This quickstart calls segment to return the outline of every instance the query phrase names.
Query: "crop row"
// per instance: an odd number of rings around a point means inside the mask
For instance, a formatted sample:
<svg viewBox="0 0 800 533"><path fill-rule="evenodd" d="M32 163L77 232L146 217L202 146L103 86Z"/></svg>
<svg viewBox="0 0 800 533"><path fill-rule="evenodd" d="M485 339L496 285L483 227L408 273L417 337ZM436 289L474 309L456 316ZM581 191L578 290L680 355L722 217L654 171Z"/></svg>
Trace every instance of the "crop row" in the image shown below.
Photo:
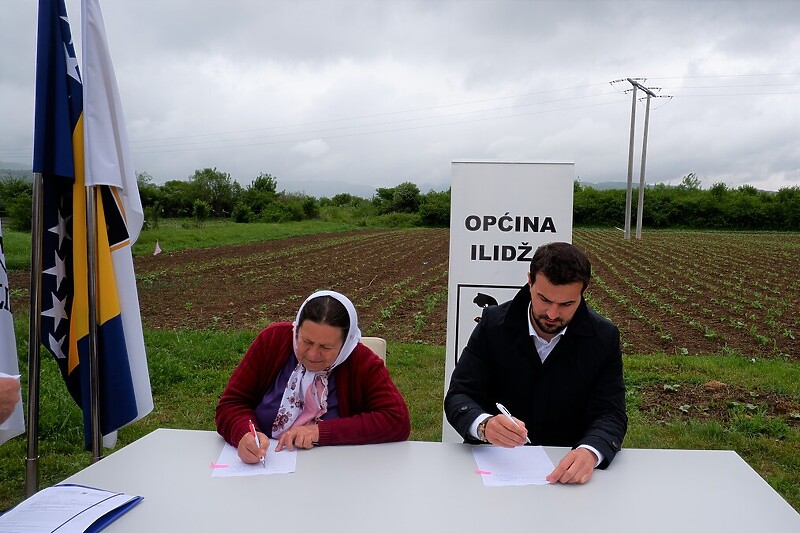
<svg viewBox="0 0 800 533"><path fill-rule="evenodd" d="M796 312L797 294L791 282L763 281L761 260L766 257L780 258L782 262L769 272L787 272L785 280L794 280L799 259L787 252L797 245L797 238L760 240L757 244L747 235L724 234L722 239L716 239L717 234L655 232L653 239L648 235L641 241L625 241L615 230L576 230L575 242L587 251L595 267L595 290L589 294L596 299L614 302L614 309L607 314L623 328L623 340L637 350L648 341L625 330L631 316L648 327L635 330L650 329L667 348L690 353L714 353L722 351L735 351L752 356L769 355L796 357L800 348L797 342L798 321Z"/></svg>

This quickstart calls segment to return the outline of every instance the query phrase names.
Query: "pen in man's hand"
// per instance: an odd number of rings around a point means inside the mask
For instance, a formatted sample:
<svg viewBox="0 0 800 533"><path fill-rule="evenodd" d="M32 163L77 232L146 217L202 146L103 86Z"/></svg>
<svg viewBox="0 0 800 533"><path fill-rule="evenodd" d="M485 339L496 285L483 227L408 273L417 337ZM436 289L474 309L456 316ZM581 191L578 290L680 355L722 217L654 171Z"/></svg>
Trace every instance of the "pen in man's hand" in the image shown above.
<svg viewBox="0 0 800 533"><path fill-rule="evenodd" d="M496 403L496 405L500 412L505 416L516 426L521 429L519 425L514 419L510 413L502 404L498 403ZM532 444L531 443L530 439L526 436L526 440L528 444Z"/></svg>
<svg viewBox="0 0 800 533"><path fill-rule="evenodd" d="M249 421L249 425L251 432L254 437L256 446L260 449L260 441L259 439L256 431L254 425L250 419ZM260 460L262 465L265 469L265 457L261 457Z"/></svg>

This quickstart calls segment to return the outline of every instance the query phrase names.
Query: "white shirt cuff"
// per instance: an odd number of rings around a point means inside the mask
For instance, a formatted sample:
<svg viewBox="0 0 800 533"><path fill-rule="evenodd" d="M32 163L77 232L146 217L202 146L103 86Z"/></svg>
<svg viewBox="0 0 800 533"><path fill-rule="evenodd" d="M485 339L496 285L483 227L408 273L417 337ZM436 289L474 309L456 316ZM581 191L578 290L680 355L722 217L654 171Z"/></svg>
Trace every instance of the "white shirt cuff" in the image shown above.
<svg viewBox="0 0 800 533"><path fill-rule="evenodd" d="M603 462L604 456L598 450L591 446L583 444L584 445L579 445L578 448L583 448L587 449L592 452L596 455L598 459L595 465L595 469L596 467Z"/></svg>
<svg viewBox="0 0 800 533"><path fill-rule="evenodd" d="M493 417L489 414L485 413L478 416L472 424L469 429L469 435L473 438L479 440L477 432L477 428L483 420Z"/></svg>

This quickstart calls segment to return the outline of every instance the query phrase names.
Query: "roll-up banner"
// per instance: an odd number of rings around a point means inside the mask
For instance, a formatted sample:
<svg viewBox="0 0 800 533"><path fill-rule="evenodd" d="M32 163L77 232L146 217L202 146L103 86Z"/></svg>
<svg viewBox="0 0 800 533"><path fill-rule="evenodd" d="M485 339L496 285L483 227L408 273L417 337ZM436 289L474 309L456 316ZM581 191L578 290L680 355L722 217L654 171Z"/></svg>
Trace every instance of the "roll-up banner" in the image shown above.
<svg viewBox="0 0 800 533"><path fill-rule="evenodd" d="M452 161L447 340L444 390L446 394L455 365L485 307L510 300L526 282L533 252L542 244L557 241L572 242L572 228L574 164L562 162L550 163L525 162ZM442 440L446 442L462 442L461 438L444 418Z"/></svg>

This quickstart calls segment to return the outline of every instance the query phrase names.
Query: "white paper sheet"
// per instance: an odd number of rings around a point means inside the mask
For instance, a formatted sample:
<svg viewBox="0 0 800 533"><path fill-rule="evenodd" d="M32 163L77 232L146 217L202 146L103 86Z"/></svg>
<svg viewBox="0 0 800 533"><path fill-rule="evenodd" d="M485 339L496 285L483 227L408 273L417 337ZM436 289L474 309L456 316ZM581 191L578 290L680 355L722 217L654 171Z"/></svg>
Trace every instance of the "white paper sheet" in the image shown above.
<svg viewBox="0 0 800 533"><path fill-rule="evenodd" d="M277 439L270 439L264 467L261 462L253 464L244 463L238 456L237 449L226 443L217 462L212 464L212 477L228 477L295 473L297 450L290 451L286 449L276 452Z"/></svg>
<svg viewBox="0 0 800 533"><path fill-rule="evenodd" d="M548 484L546 476L554 470L554 465L541 446L521 446L514 448L504 448L496 446L474 446L473 451L473 456L485 486L534 485L541 485Z"/></svg>

